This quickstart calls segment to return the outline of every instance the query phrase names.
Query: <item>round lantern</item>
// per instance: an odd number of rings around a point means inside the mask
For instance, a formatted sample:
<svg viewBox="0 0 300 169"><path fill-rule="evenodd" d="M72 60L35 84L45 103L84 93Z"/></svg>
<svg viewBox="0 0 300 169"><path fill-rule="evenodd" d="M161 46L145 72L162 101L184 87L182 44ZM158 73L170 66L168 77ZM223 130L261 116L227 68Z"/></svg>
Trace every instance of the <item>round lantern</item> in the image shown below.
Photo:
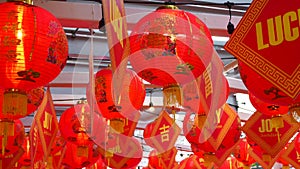
<svg viewBox="0 0 300 169"><path fill-rule="evenodd" d="M0 130L1 128L0 137L0 142L1 148L0 153L0 157L2 156L6 156L15 153L22 146L25 139L25 133L23 124L20 120L16 120L8 122L1 120L0 121Z"/></svg>
<svg viewBox="0 0 300 169"><path fill-rule="evenodd" d="M159 169L163 169L163 167L160 160L161 160L159 157L158 153L154 148L150 153L148 159L148 166L151 168Z"/></svg>
<svg viewBox="0 0 300 169"><path fill-rule="evenodd" d="M100 130L104 131L105 129L104 127L105 125L103 120L98 114L90 112L90 108L86 101L82 101L84 102L80 102L76 105L64 111L61 116L59 122L59 129L62 136L65 140L73 143L80 146L87 146L93 143L93 139L96 139L96 134L101 134Z"/></svg>
<svg viewBox="0 0 300 169"><path fill-rule="evenodd" d="M244 164L242 165L248 166L250 167L253 162L254 164L255 160L249 155L248 150L250 147L246 138L242 138L240 141L239 145L236 147L234 152L233 153L234 157L239 161L242 163Z"/></svg>
<svg viewBox="0 0 300 169"><path fill-rule="evenodd" d="M133 70L127 69L125 75L123 79L122 88L120 92L120 96L117 100L114 96L114 92L115 85L119 82L114 79L115 77L111 69L107 68L101 70L96 73L95 82L95 95L99 110L103 117L109 119L113 117L117 118L116 115L121 115L125 117L125 118L129 118L131 113L139 111L143 104L145 98L146 92L143 84L141 80ZM133 118L129 120L134 120Z"/></svg>
<svg viewBox="0 0 300 169"><path fill-rule="evenodd" d="M100 155L99 147L95 144L91 144L86 147L79 146L71 142L67 142L66 145L66 149L63 160L62 161L62 165L63 165L68 168L68 167L73 168L81 168L90 166L97 162L100 157L101 159L101 153Z"/></svg>
<svg viewBox="0 0 300 169"><path fill-rule="evenodd" d="M215 77L217 79L212 79L208 77L205 77L205 75L203 75L196 79L196 80L184 85L182 88L183 88L183 106L190 109L196 113L199 114L207 114L210 112L214 112L218 109L224 104L225 104L229 94L229 85L227 80L225 76L224 75L220 76L221 80L219 78Z"/></svg>
<svg viewBox="0 0 300 169"><path fill-rule="evenodd" d="M41 103L43 99L44 95L44 89L43 87L39 87L39 88L32 89L26 92L27 98L27 112L26 113L21 111L22 112L10 112L12 113L6 112L6 113L1 110L0 111L3 113L0 113L0 118L3 119L8 119L15 120L26 116L29 114L33 113L38 107ZM3 90L1 91L0 89L0 107L4 106L3 105L3 95L4 91ZM15 104L20 104L16 102ZM26 105L22 105L25 106L26 106ZM26 114L23 114L24 113Z"/></svg>
<svg viewBox="0 0 300 169"><path fill-rule="evenodd" d="M191 156L181 161L179 165L178 169L205 169L208 168L204 165L208 165L204 162L204 158L193 154Z"/></svg>
<svg viewBox="0 0 300 169"><path fill-rule="evenodd" d="M238 166L238 162L235 157L230 156L230 157L227 158L224 162L219 168L220 169L237 169L239 165Z"/></svg>
<svg viewBox="0 0 300 169"><path fill-rule="evenodd" d="M244 63L240 61L238 62L239 66L239 70L241 75L241 77L245 85L249 91L251 93L256 97L262 101L269 103L276 104L276 105L289 106L293 104L300 103L300 96L299 94L296 98L292 98L287 95L282 91L257 73Z"/></svg>
<svg viewBox="0 0 300 169"><path fill-rule="evenodd" d="M259 99L253 95L253 94L249 92L249 98L251 103L256 110L264 114L272 116L287 114L289 110L289 107L287 106L280 106L275 104L264 102Z"/></svg>
<svg viewBox="0 0 300 169"><path fill-rule="evenodd" d="M26 91L35 88L46 85L55 78L61 71L65 65L68 54L68 44L66 36L62 27L58 20L49 12L39 7L18 1L19 2L8 2L0 4L0 22L0 61L0 80L1 78L0 88L5 89L3 109L3 113L19 112L23 110L26 114L26 104L27 102ZM13 106L17 101L18 105Z"/></svg>
<svg viewBox="0 0 300 169"><path fill-rule="evenodd" d="M202 74L209 62L210 62L213 51L213 45L210 32L205 24L193 14L178 9L177 7L171 5L158 8L157 10L143 17L134 27L130 36L130 62L133 68L138 74L142 78L150 83L164 87L177 84L182 85L195 79Z"/></svg>

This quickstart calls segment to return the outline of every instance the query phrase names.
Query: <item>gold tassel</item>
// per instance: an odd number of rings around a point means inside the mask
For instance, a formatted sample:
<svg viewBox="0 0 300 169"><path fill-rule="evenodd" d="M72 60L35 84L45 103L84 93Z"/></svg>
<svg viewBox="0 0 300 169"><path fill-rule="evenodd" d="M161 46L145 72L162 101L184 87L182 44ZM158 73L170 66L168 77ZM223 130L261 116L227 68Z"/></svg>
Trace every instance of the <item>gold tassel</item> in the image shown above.
<svg viewBox="0 0 300 169"><path fill-rule="evenodd" d="M26 116L27 114L27 105L28 101L27 94L24 92L19 91L17 90L11 89L4 92L3 103L2 111L4 115L10 115L14 116L17 115Z"/></svg>
<svg viewBox="0 0 300 169"><path fill-rule="evenodd" d="M2 120L4 121L0 121L0 133L2 137L2 155L6 154L5 153L5 150L7 145L8 137L10 136L14 136L14 121L10 120Z"/></svg>
<svg viewBox="0 0 300 169"><path fill-rule="evenodd" d="M176 107L180 107L182 104L182 91L179 85L170 85L172 86L164 87L163 90L163 96L164 106L167 107L172 107L172 106Z"/></svg>
<svg viewBox="0 0 300 169"><path fill-rule="evenodd" d="M110 124L111 128L115 131L114 132L120 133L124 133L124 129L125 125L124 119L118 118L113 118L115 119L110 119Z"/></svg>
<svg viewBox="0 0 300 169"><path fill-rule="evenodd" d="M291 168L287 165L283 165L282 168L283 169L289 169Z"/></svg>

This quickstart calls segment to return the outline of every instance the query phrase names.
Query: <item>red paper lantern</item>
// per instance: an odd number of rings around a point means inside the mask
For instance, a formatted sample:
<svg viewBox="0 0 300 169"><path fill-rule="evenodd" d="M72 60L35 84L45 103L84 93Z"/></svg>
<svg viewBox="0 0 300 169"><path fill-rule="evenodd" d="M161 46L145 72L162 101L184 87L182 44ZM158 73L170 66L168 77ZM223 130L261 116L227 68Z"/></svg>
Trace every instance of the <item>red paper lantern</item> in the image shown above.
<svg viewBox="0 0 300 169"><path fill-rule="evenodd" d="M130 36L130 45L131 49L130 62L133 68L138 74L141 77L152 84L159 85L164 87L176 84L183 84L192 81L202 74L211 58L213 51L213 45L210 32L205 24L193 14L180 10L174 6L169 6L165 7L162 7L144 17L135 25Z"/></svg>
<svg viewBox="0 0 300 169"><path fill-rule="evenodd" d="M102 133L98 131L105 131L105 125L103 120L98 114L90 112L90 108L88 104L84 102L71 107L63 112L60 118L59 123L59 129L62 136L66 140L80 146L87 146L91 144L93 144L93 139L96 139L96 134Z"/></svg>
<svg viewBox="0 0 300 169"><path fill-rule="evenodd" d="M114 85L120 82L115 81L113 73L111 69L107 68L101 70L96 73L95 82L95 95L98 106L100 112L105 118L109 119L113 116L116 118L117 115L121 115L125 117L125 118L129 118L132 113L138 112L143 105L146 93L145 90L144 85L141 80L133 70L127 69L125 75L123 79L122 89L120 92L120 98L116 99L114 96ZM133 118L129 120L134 120Z"/></svg>
<svg viewBox="0 0 300 169"><path fill-rule="evenodd" d="M238 146L236 147L234 152L233 153L234 156L237 160L241 162L246 166L252 166L250 165L256 161L249 155L248 150L250 147L246 138L242 138Z"/></svg>
<svg viewBox="0 0 300 169"><path fill-rule="evenodd" d="M0 135L0 148L1 146L0 153L0 157L7 156L12 154L16 152L22 146L25 139L25 133L23 124L20 120L16 120L7 122L7 121L0 120L0 130L1 128Z"/></svg>
<svg viewBox="0 0 300 169"><path fill-rule="evenodd" d="M63 165L67 168L81 168L90 166L96 162L97 162L99 158L101 158L100 150L96 144L90 144L87 146L81 147L83 146L79 146L70 142L67 142L66 147L66 149L64 157L62 161L62 165Z"/></svg>
<svg viewBox="0 0 300 169"><path fill-rule="evenodd" d="M148 160L148 166L151 168L159 169L163 169L163 167L160 161L160 159L156 150L154 148L150 153L148 158L149 162Z"/></svg>
<svg viewBox="0 0 300 169"><path fill-rule="evenodd" d="M179 165L178 169L206 169L208 168L204 165L206 165L204 161L204 158L193 154L189 157L181 161Z"/></svg>
<svg viewBox="0 0 300 169"><path fill-rule="evenodd" d="M219 169L236 169L240 168L238 166L238 162L235 157L229 156L231 157L228 157L222 165L222 166L219 167Z"/></svg>
<svg viewBox="0 0 300 169"><path fill-rule="evenodd" d="M289 110L289 107L287 106L280 106L275 104L264 102L259 99L249 92L249 98L251 103L256 109L258 111L264 114L272 116L287 114Z"/></svg>
<svg viewBox="0 0 300 169"><path fill-rule="evenodd" d="M245 85L249 91L251 93L256 97L262 101L266 102L267 103L272 103L277 105L286 106L290 106L294 104L300 103L300 94L294 98L292 98L287 95L278 88L258 74L244 63L239 61L238 63L239 65L239 69L241 76L242 79Z"/></svg>
<svg viewBox="0 0 300 169"><path fill-rule="evenodd" d="M0 77L1 81L0 88L5 89L3 109L3 113L7 113L23 111L24 115L27 112L26 107L27 100L25 92L31 89L37 88L45 85L57 77L65 65L68 54L68 44L66 36L62 27L58 20L49 12L39 7L19 2L8 2L0 4L0 22L0 58L1 62L0 71Z"/></svg>
<svg viewBox="0 0 300 169"><path fill-rule="evenodd" d="M227 80L225 76L222 75L220 81L220 77L217 79L209 79L211 78L204 76L206 75L202 75L194 81L191 82L187 84L182 87L183 93L183 106L186 107L199 114L208 114L211 110L211 112L215 112L218 109L224 104L225 104L229 94L229 85Z"/></svg>
<svg viewBox="0 0 300 169"><path fill-rule="evenodd" d="M43 99L44 95L44 91L45 91L43 87L39 87L39 88L32 89L26 92L27 98L27 111L24 115L22 112L10 113L0 113L0 118L3 119L10 119L15 120L26 116L34 112L38 107L41 103ZM4 91L2 90L0 90L0 107L4 106L3 105L3 99L4 99L3 95ZM3 111L1 110L0 110L1 112ZM18 104L17 102L16 104Z"/></svg>

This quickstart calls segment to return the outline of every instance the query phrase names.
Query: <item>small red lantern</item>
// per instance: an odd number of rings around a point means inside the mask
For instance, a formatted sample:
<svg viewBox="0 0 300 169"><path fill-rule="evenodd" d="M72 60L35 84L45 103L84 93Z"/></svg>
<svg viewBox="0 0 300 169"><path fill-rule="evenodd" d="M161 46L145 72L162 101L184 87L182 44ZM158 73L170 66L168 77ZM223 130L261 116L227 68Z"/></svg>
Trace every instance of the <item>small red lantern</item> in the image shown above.
<svg viewBox="0 0 300 169"><path fill-rule="evenodd" d="M114 98L114 87L115 83L120 83L116 81L115 82L112 70L108 68L100 70L96 73L95 82L95 95L97 104L101 114L106 118L109 119L116 114L120 114L126 118L129 118L131 113L134 113L140 110L143 105L146 93L144 86L141 80L133 70L127 69L123 81L119 99ZM133 118L129 120L134 120Z"/></svg>
<svg viewBox="0 0 300 169"><path fill-rule="evenodd" d="M84 102L80 102L76 105L66 110L62 114L59 121L59 129L62 136L65 140L73 143L80 146L87 146L93 143L93 139L95 135L96 134L100 134L100 132L96 132L95 130L99 131L101 130L105 130L104 126L105 126L104 120L97 114L95 113L90 112L90 108L86 101L82 101Z"/></svg>
<svg viewBox="0 0 300 169"><path fill-rule="evenodd" d="M2 156L6 156L15 153L22 146L25 139L25 133L23 124L20 120L16 120L8 122L6 121L0 120L0 145L2 145L1 148L0 153L0 157Z"/></svg>
<svg viewBox="0 0 300 169"><path fill-rule="evenodd" d="M241 162L246 166L252 166L250 165L256 161L249 155L248 150L250 147L246 138L242 138L238 146L236 147L234 152L233 153L234 156L237 160Z"/></svg>
<svg viewBox="0 0 300 169"><path fill-rule="evenodd" d="M256 109L258 111L264 114L272 116L287 114L289 110L289 107L287 106L280 106L275 104L264 102L259 99L249 92L249 98L251 103Z"/></svg>
<svg viewBox="0 0 300 169"><path fill-rule="evenodd" d="M206 169L209 168L204 165L208 165L204 163L204 158L193 154L189 157L181 161L179 165L178 169Z"/></svg>
<svg viewBox="0 0 300 169"><path fill-rule="evenodd" d="M0 71L0 77L1 81L0 88L5 88L3 108L3 113L21 112L22 110L25 115L27 111L26 106L27 101L26 92L31 89L40 87L45 85L57 77L65 65L68 54L68 44L66 36L62 27L58 20L50 13L42 8L18 1L19 2L8 2L0 4L0 22L0 58L1 62Z"/></svg>
<svg viewBox="0 0 300 169"><path fill-rule="evenodd" d="M210 62L213 51L213 45L210 32L205 24L193 14L178 9L177 7L171 5L167 6L161 7L142 18L134 27L130 36L130 40L131 54L129 58L132 66L139 76L150 83L164 87L178 84L182 85L195 79L202 74L209 62Z"/></svg>
<svg viewBox="0 0 300 169"><path fill-rule="evenodd" d="M33 113L38 107L41 103L43 99L45 90L44 89L43 87L39 87L39 88L32 89L26 92L27 98L27 111L25 114L21 114L22 112L4 113L0 113L0 118L3 119L10 119L15 120L26 116L29 114ZM3 105L3 93L5 92L0 90L0 107L4 106ZM0 110L1 112L3 111L1 110ZM17 102L16 104L18 104Z"/></svg>
<svg viewBox="0 0 300 169"><path fill-rule="evenodd" d="M219 167L219 169L236 169L240 168L238 166L238 162L235 157L229 156L231 157L228 157L222 165L222 166Z"/></svg>

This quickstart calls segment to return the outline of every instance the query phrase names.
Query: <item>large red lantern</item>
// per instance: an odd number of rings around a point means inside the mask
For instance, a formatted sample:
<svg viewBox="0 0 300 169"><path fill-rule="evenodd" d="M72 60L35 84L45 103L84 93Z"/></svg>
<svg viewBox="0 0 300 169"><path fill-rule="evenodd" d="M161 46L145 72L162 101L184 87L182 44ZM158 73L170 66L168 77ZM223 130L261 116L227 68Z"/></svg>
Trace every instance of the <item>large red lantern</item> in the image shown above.
<svg viewBox="0 0 300 169"><path fill-rule="evenodd" d="M244 164L242 165L248 166L250 167L253 162L254 164L255 160L249 155L248 150L250 147L246 138L242 138L239 144L235 149L235 151L233 153L234 157L239 161L242 163Z"/></svg>
<svg viewBox="0 0 300 169"><path fill-rule="evenodd" d="M253 95L253 94L249 92L249 98L251 103L256 109L258 111L264 114L272 116L287 114L289 110L289 107L287 106L280 106L275 104L264 102L259 99Z"/></svg>
<svg viewBox="0 0 300 169"><path fill-rule="evenodd" d="M115 114L124 116L125 118L129 118L131 113L135 113L135 112L139 111L143 104L146 94L145 90L144 85L141 80L133 70L127 69L125 75L123 79L122 88L119 99L114 98L114 84L120 82L115 81L113 73L110 68L106 68L101 70L96 73L95 82L95 95L98 106L100 112L105 118L109 119L113 117L117 118ZM130 119L133 120L135 119Z"/></svg>
<svg viewBox="0 0 300 169"><path fill-rule="evenodd" d="M8 2L0 4L0 49L1 47L0 56L1 63L0 70L0 77L1 81L0 88L5 89L3 109L3 113L6 113L22 111L27 112L26 107L27 99L25 91L35 88L46 85L55 78L61 71L65 65L68 54L68 44L66 36L62 27L58 20L49 12L39 7L18 1L19 2Z"/></svg>
<svg viewBox="0 0 300 169"><path fill-rule="evenodd" d="M161 7L142 18L134 27L130 36L130 45L131 49L130 62L133 68L138 74L142 78L152 84L166 87L167 86L179 84L183 84L195 79L202 74L211 58L213 51L213 45L210 32L205 24L193 14L180 10L176 6L169 6Z"/></svg>
<svg viewBox="0 0 300 169"><path fill-rule="evenodd" d="M9 112L4 113L0 113L0 118L3 119L10 119L12 120L21 118L26 116L29 114L33 113L38 107L41 103L43 99L44 95L44 89L43 87L39 87L39 88L32 89L26 92L27 98L27 111L24 115L22 112L17 112L7 113ZM0 90L0 107L4 106L3 105L3 95L4 91L2 90ZM0 110L1 112L3 111L1 110ZM18 104L17 102L16 104Z"/></svg>

